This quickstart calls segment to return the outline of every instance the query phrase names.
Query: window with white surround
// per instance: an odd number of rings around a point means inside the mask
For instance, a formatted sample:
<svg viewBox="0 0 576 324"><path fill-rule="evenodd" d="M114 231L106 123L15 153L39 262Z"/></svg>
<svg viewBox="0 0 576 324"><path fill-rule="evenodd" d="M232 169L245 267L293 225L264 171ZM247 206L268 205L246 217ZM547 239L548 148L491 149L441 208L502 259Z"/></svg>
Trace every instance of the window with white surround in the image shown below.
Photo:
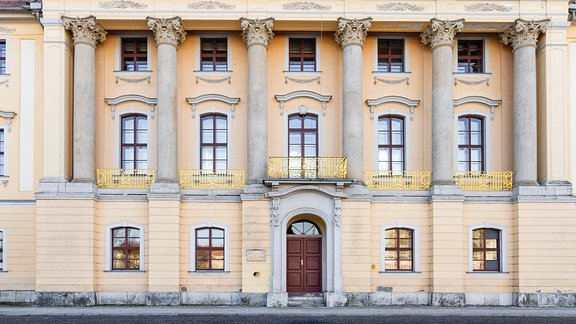
<svg viewBox="0 0 576 324"><path fill-rule="evenodd" d="M229 231L228 226L209 222L198 224L190 226L190 271L229 271Z"/></svg>
<svg viewBox="0 0 576 324"><path fill-rule="evenodd" d="M385 171L402 172L404 169L404 160L405 151L404 140L405 136L404 117L395 115L383 115L378 118L378 170Z"/></svg>
<svg viewBox="0 0 576 324"><path fill-rule="evenodd" d="M506 265L506 230L504 227L486 222L487 223L470 226L468 235L469 244L469 272L507 272Z"/></svg>
<svg viewBox="0 0 576 324"><path fill-rule="evenodd" d="M0 176L5 176L7 175L6 166L6 155L5 150L6 152L5 137L5 133L4 129L0 129Z"/></svg>
<svg viewBox="0 0 576 324"><path fill-rule="evenodd" d="M118 53L116 67L116 72L150 72L151 68L151 52L150 39L147 34L141 33L120 33L117 39L117 43Z"/></svg>
<svg viewBox="0 0 576 324"><path fill-rule="evenodd" d="M120 163L122 170L148 169L148 121L146 115L138 114L129 114L121 117L121 140L120 144L121 148L121 159Z"/></svg>
<svg viewBox="0 0 576 324"><path fill-rule="evenodd" d="M489 53L487 43L489 39L480 35L465 35L461 34L455 41L457 45L454 50L454 70L456 74L463 74L472 77L488 77L490 72L489 69Z"/></svg>
<svg viewBox="0 0 576 324"><path fill-rule="evenodd" d="M144 226L124 221L124 222L108 225L106 227L106 271L144 271Z"/></svg>
<svg viewBox="0 0 576 324"><path fill-rule="evenodd" d="M409 74L410 69L409 62L409 52L407 44L406 46L407 39L401 35L377 35L375 38L374 53L374 74L384 76L398 74L402 75Z"/></svg>
<svg viewBox="0 0 576 324"><path fill-rule="evenodd" d="M0 228L0 271L6 271L6 232L4 229Z"/></svg>
<svg viewBox="0 0 576 324"><path fill-rule="evenodd" d="M419 255L419 230L415 226L398 222L394 224L389 224L381 228L381 256L380 269L381 273L390 272L396 273L403 272L419 272L420 268Z"/></svg>
<svg viewBox="0 0 576 324"><path fill-rule="evenodd" d="M207 114L201 116L201 129L200 152L200 164L202 170L210 170L214 171L219 170L226 170L228 162L228 125L227 116L222 114Z"/></svg>
<svg viewBox="0 0 576 324"><path fill-rule="evenodd" d="M204 33L206 34L201 34L196 37L195 60L194 72L198 75L222 75L226 76L230 75L232 66L231 57L231 46L229 36L225 33Z"/></svg>
<svg viewBox="0 0 576 324"><path fill-rule="evenodd" d="M482 116L470 115L463 115L458 118L458 171L485 171L485 134L484 119Z"/></svg>
<svg viewBox="0 0 576 324"><path fill-rule="evenodd" d="M317 34L311 33L300 34L300 33L286 34L285 71L288 75L319 75L321 69L320 54L320 48L319 43L320 39Z"/></svg>
<svg viewBox="0 0 576 324"><path fill-rule="evenodd" d="M0 39L0 75L5 74L7 74L7 43L6 39Z"/></svg>

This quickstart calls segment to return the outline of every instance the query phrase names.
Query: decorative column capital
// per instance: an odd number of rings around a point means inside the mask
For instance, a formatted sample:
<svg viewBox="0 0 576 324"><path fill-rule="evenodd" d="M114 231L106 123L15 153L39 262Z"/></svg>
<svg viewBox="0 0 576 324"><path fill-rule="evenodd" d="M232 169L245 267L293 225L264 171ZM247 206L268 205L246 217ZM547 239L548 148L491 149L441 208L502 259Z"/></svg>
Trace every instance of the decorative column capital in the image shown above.
<svg viewBox="0 0 576 324"><path fill-rule="evenodd" d="M337 29L335 33L335 39L338 44L343 48L349 45L355 44L363 47L363 46L368 30L371 26L372 18L356 19L347 19L342 17L338 18L338 22Z"/></svg>
<svg viewBox="0 0 576 324"><path fill-rule="evenodd" d="M71 30L73 37L74 45L79 44L85 44L90 46L95 47L98 42L103 42L105 39L107 34L96 21L96 17L90 16L83 18L77 17L75 18L63 16L61 18L64 26L66 30Z"/></svg>
<svg viewBox="0 0 576 324"><path fill-rule="evenodd" d="M431 19L431 24L421 35L421 39L424 44L429 45L433 49L438 46L442 46L447 45L453 48L453 43L455 35L463 27L464 19L452 20L441 20L434 18Z"/></svg>
<svg viewBox="0 0 576 324"><path fill-rule="evenodd" d="M242 35L243 40L248 47L255 44L259 44L267 47L271 42L274 35L272 31L274 18L270 18L262 19L254 19L240 18L241 26L243 30Z"/></svg>
<svg viewBox="0 0 576 324"><path fill-rule="evenodd" d="M533 20L529 21L521 19L516 19L514 25L511 27L501 35L501 40L504 44L511 45L514 51L522 47L527 46L535 47L539 36L541 33L545 33L550 24L550 19L535 21Z"/></svg>
<svg viewBox="0 0 576 324"><path fill-rule="evenodd" d="M180 22L181 18L180 17L166 18L159 18L147 17L147 25L154 35L157 45L166 44L176 47L178 46L178 44L184 41L186 34L182 27Z"/></svg>

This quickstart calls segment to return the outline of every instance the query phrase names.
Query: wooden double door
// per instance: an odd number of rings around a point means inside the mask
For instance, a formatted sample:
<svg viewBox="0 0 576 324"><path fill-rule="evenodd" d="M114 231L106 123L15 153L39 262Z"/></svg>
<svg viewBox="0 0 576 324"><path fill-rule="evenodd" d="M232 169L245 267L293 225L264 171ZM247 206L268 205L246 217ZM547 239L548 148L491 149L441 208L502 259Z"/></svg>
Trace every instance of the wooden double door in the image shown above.
<svg viewBox="0 0 576 324"><path fill-rule="evenodd" d="M322 292L322 237L319 235L287 235L287 292Z"/></svg>

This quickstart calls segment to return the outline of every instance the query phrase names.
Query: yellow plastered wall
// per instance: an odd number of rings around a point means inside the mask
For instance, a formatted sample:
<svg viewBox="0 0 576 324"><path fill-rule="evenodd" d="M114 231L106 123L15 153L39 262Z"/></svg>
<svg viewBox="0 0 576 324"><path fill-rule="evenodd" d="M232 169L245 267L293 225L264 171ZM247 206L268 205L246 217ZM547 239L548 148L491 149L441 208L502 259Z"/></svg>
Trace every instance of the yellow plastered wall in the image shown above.
<svg viewBox="0 0 576 324"><path fill-rule="evenodd" d="M243 258L242 235L242 205L239 203L183 203L181 211L180 244L180 270L181 286L186 288L189 292L234 292L239 291L242 287L242 266ZM228 248L229 272L219 273L214 273L198 271L194 272L190 272L190 262L194 262L195 255L191 255L191 245L196 243L190 241L191 235L191 226L195 225L210 226L216 226L223 225L228 227Z"/></svg>
<svg viewBox="0 0 576 324"><path fill-rule="evenodd" d="M370 291L371 285L371 249L372 243L370 234L371 230L370 207L370 202L364 201L342 201L342 278L344 291L351 292L365 292Z"/></svg>
<svg viewBox="0 0 576 324"><path fill-rule="evenodd" d="M268 292L270 288L271 265L270 246L270 206L268 201L243 201L242 206L242 292ZM266 261L247 261L245 252L249 249L262 249L266 251Z"/></svg>
<svg viewBox="0 0 576 324"><path fill-rule="evenodd" d="M32 205L28 206L9 206L5 205L0 208L0 227L3 231L6 249L5 253L6 257L4 261L5 265L3 270L0 274L0 290L35 290L36 273L35 269L36 259L36 207Z"/></svg>

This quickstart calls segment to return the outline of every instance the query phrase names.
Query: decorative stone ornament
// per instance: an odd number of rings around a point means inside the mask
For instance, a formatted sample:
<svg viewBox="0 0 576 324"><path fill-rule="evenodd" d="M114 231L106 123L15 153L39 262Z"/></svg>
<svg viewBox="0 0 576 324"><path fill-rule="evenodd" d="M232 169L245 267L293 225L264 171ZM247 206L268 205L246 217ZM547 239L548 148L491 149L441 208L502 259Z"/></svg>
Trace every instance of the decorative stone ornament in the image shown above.
<svg viewBox="0 0 576 324"><path fill-rule="evenodd" d="M450 20L439 20L435 18L430 19L431 24L426 31L421 34L421 38L423 43L430 46L433 49L438 46L442 46L447 45L453 47L454 38L456 33L463 27L464 19L460 19L452 21Z"/></svg>
<svg viewBox="0 0 576 324"><path fill-rule="evenodd" d="M94 16L90 16L83 18L77 17L75 18L63 16L61 17L64 26L66 30L71 30L73 37L74 45L81 44L91 45L89 46L95 47L98 42L104 42L107 33L96 23L96 19Z"/></svg>
<svg viewBox="0 0 576 324"><path fill-rule="evenodd" d="M162 44L168 44L177 47L179 43L183 42L185 38L186 34L182 27L180 22L181 18L180 17L166 18L159 18L147 17L147 24L150 30L153 32L157 45L158 46Z"/></svg>
<svg viewBox="0 0 576 324"><path fill-rule="evenodd" d="M362 48L366 37L368 30L371 26L372 18L354 19L338 18L338 24L337 29L335 35L335 39L338 44L343 48L346 46L353 44L360 45Z"/></svg>
<svg viewBox="0 0 576 324"><path fill-rule="evenodd" d="M533 20L529 21L521 19L516 19L515 24L501 35L501 39L504 44L511 45L514 51L525 46L530 46L535 47L540 34L545 32L550 23L550 19L535 21Z"/></svg>
<svg viewBox="0 0 576 324"><path fill-rule="evenodd" d="M272 31L273 24L274 18L270 18L262 19L254 19L240 18L241 26L243 30L242 37L247 47L256 44L262 45L266 47L270 44L274 35Z"/></svg>

